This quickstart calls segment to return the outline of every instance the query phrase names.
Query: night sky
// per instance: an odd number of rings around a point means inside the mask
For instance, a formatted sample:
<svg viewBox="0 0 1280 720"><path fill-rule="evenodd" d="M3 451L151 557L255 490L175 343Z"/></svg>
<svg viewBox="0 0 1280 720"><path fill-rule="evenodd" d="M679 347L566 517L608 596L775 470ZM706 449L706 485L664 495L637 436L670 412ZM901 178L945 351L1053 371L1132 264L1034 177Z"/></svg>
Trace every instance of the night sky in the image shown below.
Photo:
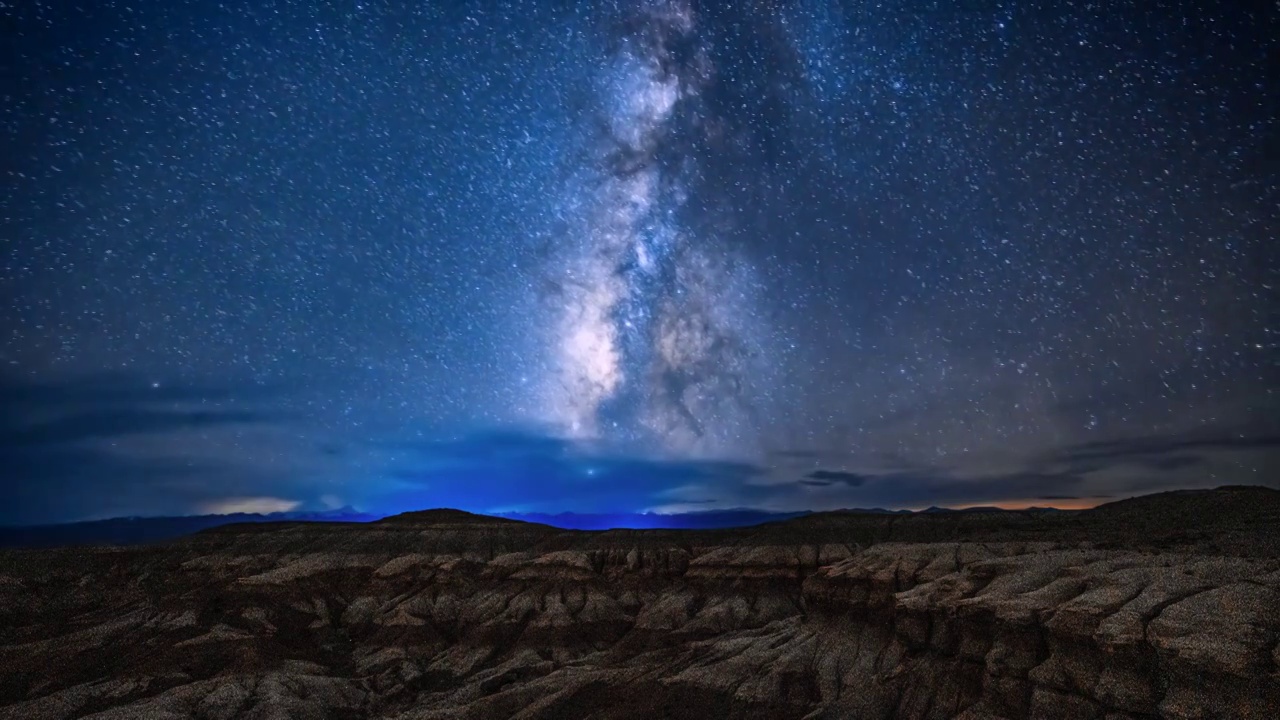
<svg viewBox="0 0 1280 720"><path fill-rule="evenodd" d="M476 511L676 512L744 507L777 510L988 504L1079 506L1157 490L1250 483L1280 487L1280 82L1280 13L1274 4L1179 2L649 2L94 2L7 2L0 55L0 289L0 523L36 523L116 516L352 507L383 513L446 505Z"/></svg>

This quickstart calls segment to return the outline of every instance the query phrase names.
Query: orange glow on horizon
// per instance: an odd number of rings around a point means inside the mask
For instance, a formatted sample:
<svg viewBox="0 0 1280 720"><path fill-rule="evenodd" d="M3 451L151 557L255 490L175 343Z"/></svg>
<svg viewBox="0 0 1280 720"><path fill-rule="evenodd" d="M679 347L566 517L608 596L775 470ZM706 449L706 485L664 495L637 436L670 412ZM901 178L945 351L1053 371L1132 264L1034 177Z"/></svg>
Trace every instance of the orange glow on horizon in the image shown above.
<svg viewBox="0 0 1280 720"><path fill-rule="evenodd" d="M1042 499L1013 499L987 503L979 503L959 507L955 509L964 509L968 507L995 507L1005 510L1024 510L1032 507L1051 508L1062 510L1082 510L1089 509L1113 500L1115 498L1084 498L1046 500Z"/></svg>

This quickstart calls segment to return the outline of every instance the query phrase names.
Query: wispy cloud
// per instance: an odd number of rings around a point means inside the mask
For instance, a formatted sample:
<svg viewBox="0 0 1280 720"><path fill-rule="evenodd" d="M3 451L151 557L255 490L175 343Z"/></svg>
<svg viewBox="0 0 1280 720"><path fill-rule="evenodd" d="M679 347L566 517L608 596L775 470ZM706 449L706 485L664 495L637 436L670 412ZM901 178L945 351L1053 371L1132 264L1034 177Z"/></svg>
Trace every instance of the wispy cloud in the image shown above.
<svg viewBox="0 0 1280 720"><path fill-rule="evenodd" d="M294 510L301 504L300 501L269 497L234 497L211 501L200 505L201 511L208 514L231 514L236 513L267 514Z"/></svg>
<svg viewBox="0 0 1280 720"><path fill-rule="evenodd" d="M751 508L773 511L1008 504L1085 504L1109 497L1166 489L1248 482L1276 485L1280 477L1264 473L1280 452L1280 434L1243 428L1224 428L1033 448L992 460L991 456L919 459L888 451L777 450L757 462L648 455L597 443L571 440L530 428L372 431L365 437L336 438L298 431L280 394L269 396L267 406L249 399L258 389L153 382L119 374L32 385L0 377L0 395L11 409L0 421L0 457L7 479L0 487L0 524L29 523L139 514L280 510L340 503L382 513L443 506L479 511L623 513Z"/></svg>
<svg viewBox="0 0 1280 720"><path fill-rule="evenodd" d="M866 483L868 477L860 474L842 471L822 470L817 470L809 473L801 480L802 484L813 486L827 486L835 484L839 484L851 487L858 487Z"/></svg>
<svg viewBox="0 0 1280 720"><path fill-rule="evenodd" d="M0 419L0 465L4 466L5 482L0 484L0 524L23 524L139 514L180 514L199 511L202 503L218 500L224 493L260 494L250 487L280 480L259 464L242 463L232 454L198 450L207 438L229 433L273 428L286 417L240 401L234 388L166 383L115 373L33 384L9 377L0 377L0 395L7 407Z"/></svg>

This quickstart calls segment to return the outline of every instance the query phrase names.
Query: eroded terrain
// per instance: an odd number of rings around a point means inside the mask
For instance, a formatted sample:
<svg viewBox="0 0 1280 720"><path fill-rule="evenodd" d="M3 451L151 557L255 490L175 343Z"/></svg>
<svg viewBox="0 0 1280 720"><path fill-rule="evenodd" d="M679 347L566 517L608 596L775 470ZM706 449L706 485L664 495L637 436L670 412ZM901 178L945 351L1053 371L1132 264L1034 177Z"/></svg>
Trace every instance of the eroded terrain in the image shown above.
<svg viewBox="0 0 1280 720"><path fill-rule="evenodd" d="M1141 497L1083 513L829 514L739 530L574 532L447 511L413 513L370 524L288 524L225 527L161 546L6 552L0 555L0 717L11 718L715 718L1280 718L1280 492L1259 487Z"/></svg>

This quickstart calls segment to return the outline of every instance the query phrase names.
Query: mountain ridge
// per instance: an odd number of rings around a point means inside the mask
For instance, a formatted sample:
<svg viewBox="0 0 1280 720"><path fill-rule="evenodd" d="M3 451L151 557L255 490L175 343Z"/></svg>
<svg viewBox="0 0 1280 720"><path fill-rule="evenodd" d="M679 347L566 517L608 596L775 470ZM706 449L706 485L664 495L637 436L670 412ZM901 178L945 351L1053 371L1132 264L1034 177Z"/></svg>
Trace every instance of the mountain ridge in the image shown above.
<svg viewBox="0 0 1280 720"><path fill-rule="evenodd" d="M93 546L98 545L126 546L167 541L228 525L309 522L344 523L388 522L393 523L438 523L521 522L568 530L596 531L611 530L714 530L766 526L806 518L817 524L837 517L910 517L923 515L1016 517L1035 516L1089 517L1090 513L1126 513L1130 507L1152 507L1152 503L1169 503L1181 498L1203 498L1244 493L1260 499L1258 506L1250 503L1231 512L1249 512L1256 507L1268 507L1268 498L1280 497L1280 490L1264 486L1229 485L1211 489L1175 490L1120 499L1082 510L1065 510L1042 507L1007 509L989 506L946 508L934 506L917 511L876 508L848 508L825 511L779 512L739 508L678 513L508 513L482 514L449 508L422 509L384 516L360 511L349 506L327 511L299 511L264 514L244 513L216 515L140 517L133 516L59 524L0 527L0 548Z"/></svg>

